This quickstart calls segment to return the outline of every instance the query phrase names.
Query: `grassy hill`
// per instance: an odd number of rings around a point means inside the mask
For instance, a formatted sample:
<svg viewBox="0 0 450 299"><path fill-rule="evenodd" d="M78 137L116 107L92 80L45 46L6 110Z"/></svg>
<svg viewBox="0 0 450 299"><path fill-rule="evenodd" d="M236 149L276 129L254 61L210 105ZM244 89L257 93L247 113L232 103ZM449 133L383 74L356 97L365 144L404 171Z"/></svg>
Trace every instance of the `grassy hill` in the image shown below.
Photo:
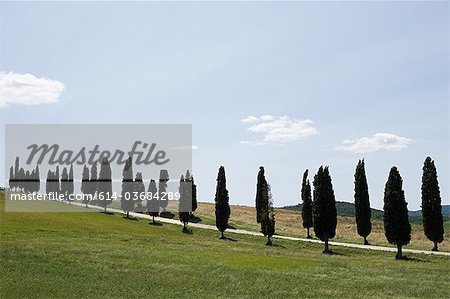
<svg viewBox="0 0 450 299"><path fill-rule="evenodd" d="M276 240L276 247L264 246L265 241L259 237L228 234L234 241L219 240L217 232L197 229L191 234L182 234L180 226L170 225L154 226L143 220L134 221L126 220L121 214L109 215L102 213L3 213L3 200L0 200L0 248L1 298L141 298L145 297L186 298L206 298L331 297L384 297L391 296L448 298L450 287L448 276L450 258L409 254L410 260L395 261L393 253L387 253L335 247L336 255L328 256L321 254L322 246L318 244Z"/></svg>
<svg viewBox="0 0 450 299"><path fill-rule="evenodd" d="M355 207L353 203L346 202L342 202L338 201L339 202L336 202L337 215L339 216L346 217L354 217L355 215ZM382 220L383 218L383 211L376 209L372 209L372 218ZM302 204L297 204L299 205L281 207L283 209L298 211L302 211Z"/></svg>
<svg viewBox="0 0 450 299"><path fill-rule="evenodd" d="M449 218L450 218L450 205L442 205L442 213L444 217ZM410 217L422 217L422 213L421 210L416 210L418 211L409 211L408 213Z"/></svg>
<svg viewBox="0 0 450 299"><path fill-rule="evenodd" d="M355 208L354 203L344 202L340 202L336 202L336 207L338 216L349 217L355 217ZM373 209L372 207L372 218L382 220L383 218L383 210ZM450 217L450 205L442 205L442 213L444 217ZM281 207L284 209L296 211L302 211L302 204L297 204L299 205ZM409 211L408 213L411 218L416 217L422 217L421 209L416 211Z"/></svg>

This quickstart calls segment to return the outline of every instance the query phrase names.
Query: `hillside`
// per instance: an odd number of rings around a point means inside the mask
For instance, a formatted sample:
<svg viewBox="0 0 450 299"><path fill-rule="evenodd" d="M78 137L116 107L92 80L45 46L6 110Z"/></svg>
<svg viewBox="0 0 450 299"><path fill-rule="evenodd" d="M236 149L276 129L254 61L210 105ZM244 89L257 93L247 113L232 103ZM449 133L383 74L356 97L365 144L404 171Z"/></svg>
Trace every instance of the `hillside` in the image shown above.
<svg viewBox="0 0 450 299"><path fill-rule="evenodd" d="M349 217L355 217L355 208L354 203L342 202L336 202L336 207L338 216ZM372 218L382 220L383 218L383 210L373 209L372 207ZM298 205L281 207L281 209L284 209L296 211L301 211L302 207L302 203ZM442 205L442 213L444 217L450 217L450 205ZM408 213L410 217L421 217L422 215L421 210L417 210L415 211L409 211Z"/></svg>
<svg viewBox="0 0 450 299"><path fill-rule="evenodd" d="M337 202L336 203L337 214L338 216L347 217L354 217L355 215L355 207L353 203L339 201ZM376 209L372 209L372 218L382 220L383 218L383 211ZM302 208L302 204L298 204L300 205L288 206L283 207L280 209L284 209L296 211L301 211Z"/></svg>
<svg viewBox="0 0 450 299"><path fill-rule="evenodd" d="M450 217L450 205L442 205L442 213L444 217ZM408 213L410 217L421 217L422 215L421 209L416 211L409 211Z"/></svg>
<svg viewBox="0 0 450 299"><path fill-rule="evenodd" d="M335 255L322 255L322 245L276 239L276 246L264 246L265 241L259 237L227 234L233 240L219 240L217 232L194 228L193 234L183 234L179 226L167 224L155 226L143 220L128 220L118 213L111 215L99 212L87 213L3 213L3 200L0 200L1 233L0 238L0 270L2 282L0 290L0 298L144 298L153 297L176 298L309 298L341 297L350 298L365 296L384 298L389 296L400 297L423 297L446 298L449 294L450 284L447 278L450 258L409 254L409 261L395 261L392 253L370 251L340 247L333 248ZM84 208L72 207L80 211Z"/></svg>

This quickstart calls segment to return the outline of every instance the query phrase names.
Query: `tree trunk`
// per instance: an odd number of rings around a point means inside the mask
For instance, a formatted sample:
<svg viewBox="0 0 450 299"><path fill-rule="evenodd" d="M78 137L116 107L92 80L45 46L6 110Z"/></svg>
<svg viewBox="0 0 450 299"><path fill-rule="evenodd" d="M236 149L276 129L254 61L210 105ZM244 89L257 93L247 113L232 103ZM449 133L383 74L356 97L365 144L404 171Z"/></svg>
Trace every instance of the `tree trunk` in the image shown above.
<svg viewBox="0 0 450 299"><path fill-rule="evenodd" d="M88 203L85 203L86 207L87 209L88 207Z"/></svg>
<svg viewBox="0 0 450 299"><path fill-rule="evenodd" d="M307 239L312 239L310 235L310 229L308 226L307 231Z"/></svg>
<svg viewBox="0 0 450 299"><path fill-rule="evenodd" d="M402 246L401 244L397 244L397 251L396 258L397 260L402 259L403 259L402 250Z"/></svg>
<svg viewBox="0 0 450 299"><path fill-rule="evenodd" d="M331 252L329 249L329 243L328 243L329 241L327 237L325 240L324 250L323 253L326 254L330 254Z"/></svg>
<svg viewBox="0 0 450 299"><path fill-rule="evenodd" d="M266 244L268 246L272 245L272 241L270 237L268 235L268 240Z"/></svg>
<svg viewBox="0 0 450 299"><path fill-rule="evenodd" d="M436 242L434 242L434 248L433 246L432 251L438 251L438 243Z"/></svg>
<svg viewBox="0 0 450 299"><path fill-rule="evenodd" d="M369 245L371 244L367 241L367 237L364 237L364 245Z"/></svg>
<svg viewBox="0 0 450 299"><path fill-rule="evenodd" d="M225 232L221 231L221 235L220 239L225 239L224 233Z"/></svg>
<svg viewBox="0 0 450 299"><path fill-rule="evenodd" d="M129 218L129 211L127 211L126 214L126 218Z"/></svg>
<svg viewBox="0 0 450 299"><path fill-rule="evenodd" d="M152 221L154 225L155 223L155 217L156 216L152 215Z"/></svg>

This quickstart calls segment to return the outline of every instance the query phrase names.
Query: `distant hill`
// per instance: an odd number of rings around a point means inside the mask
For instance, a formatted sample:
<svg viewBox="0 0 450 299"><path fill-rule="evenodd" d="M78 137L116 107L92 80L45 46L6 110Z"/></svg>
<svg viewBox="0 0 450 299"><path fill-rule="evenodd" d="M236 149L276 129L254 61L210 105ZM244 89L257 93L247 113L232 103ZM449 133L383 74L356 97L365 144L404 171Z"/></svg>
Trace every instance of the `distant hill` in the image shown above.
<svg viewBox="0 0 450 299"><path fill-rule="evenodd" d="M450 205L442 205L442 213L444 217L450 217ZM422 215L422 214L421 210L418 210L414 211L409 211L408 213L410 217L421 217Z"/></svg>
<svg viewBox="0 0 450 299"><path fill-rule="evenodd" d="M355 207L353 203L346 202L342 202L338 201L339 202L336 202L337 215L339 216L348 217L354 217L355 215ZM383 211L376 209L372 209L372 218L375 219L383 219ZM298 204L300 205L288 206L282 207L282 209L301 211L302 207L302 204Z"/></svg>
<svg viewBox="0 0 450 299"><path fill-rule="evenodd" d="M340 202L336 202L336 207L338 216L351 217L355 217L355 208L353 203L345 202ZM383 220L383 210L373 209L372 207L372 219L378 219ZM450 205L442 205L442 212L444 217L450 217ZM281 207L283 209L298 211L301 211L303 205L299 204L299 205ZM409 211L408 213L410 217L422 217L421 209L416 211Z"/></svg>

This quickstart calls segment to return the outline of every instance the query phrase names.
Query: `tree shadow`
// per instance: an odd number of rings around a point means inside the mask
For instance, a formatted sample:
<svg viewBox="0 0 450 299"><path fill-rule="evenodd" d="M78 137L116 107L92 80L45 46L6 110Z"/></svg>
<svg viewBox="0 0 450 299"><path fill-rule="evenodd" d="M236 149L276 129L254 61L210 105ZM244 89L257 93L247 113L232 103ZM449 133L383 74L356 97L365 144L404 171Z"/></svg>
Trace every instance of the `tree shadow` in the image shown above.
<svg viewBox="0 0 450 299"><path fill-rule="evenodd" d="M237 240L235 239L230 238L226 236L225 235L222 239L222 237L218 239L228 241L237 242Z"/></svg>
<svg viewBox="0 0 450 299"><path fill-rule="evenodd" d="M192 230L188 229L190 228L184 227L183 226L182 232L185 234L193 235L193 234Z"/></svg>
<svg viewBox="0 0 450 299"><path fill-rule="evenodd" d="M199 217L192 214L191 214L189 218L189 222L194 223L198 223L202 222L202 219Z"/></svg>
<svg viewBox="0 0 450 299"><path fill-rule="evenodd" d="M397 260L403 261L401 260L405 261L420 262L431 263L431 261L426 259L417 258L413 257L404 256L400 259Z"/></svg>
<svg viewBox="0 0 450 299"><path fill-rule="evenodd" d="M160 213L160 217L169 219L173 219L175 216L175 214L174 214L169 211L164 211Z"/></svg>
<svg viewBox="0 0 450 299"><path fill-rule="evenodd" d="M150 222L149 225L156 226L162 226L163 224L159 222Z"/></svg>
<svg viewBox="0 0 450 299"><path fill-rule="evenodd" d="M114 215L114 213L109 211L102 211L100 212L106 215Z"/></svg>
<svg viewBox="0 0 450 299"><path fill-rule="evenodd" d="M330 250L327 252L323 251L322 253L326 255L331 255L342 256L346 256L348 255L339 252L335 252L335 251Z"/></svg>
<svg viewBox="0 0 450 299"><path fill-rule="evenodd" d="M266 244L266 246L278 248L281 248L286 249L286 247L284 245L271 243L272 244Z"/></svg>
<svg viewBox="0 0 450 299"><path fill-rule="evenodd" d="M135 217L129 217L123 216L124 219L131 221L138 221L139 219Z"/></svg>

